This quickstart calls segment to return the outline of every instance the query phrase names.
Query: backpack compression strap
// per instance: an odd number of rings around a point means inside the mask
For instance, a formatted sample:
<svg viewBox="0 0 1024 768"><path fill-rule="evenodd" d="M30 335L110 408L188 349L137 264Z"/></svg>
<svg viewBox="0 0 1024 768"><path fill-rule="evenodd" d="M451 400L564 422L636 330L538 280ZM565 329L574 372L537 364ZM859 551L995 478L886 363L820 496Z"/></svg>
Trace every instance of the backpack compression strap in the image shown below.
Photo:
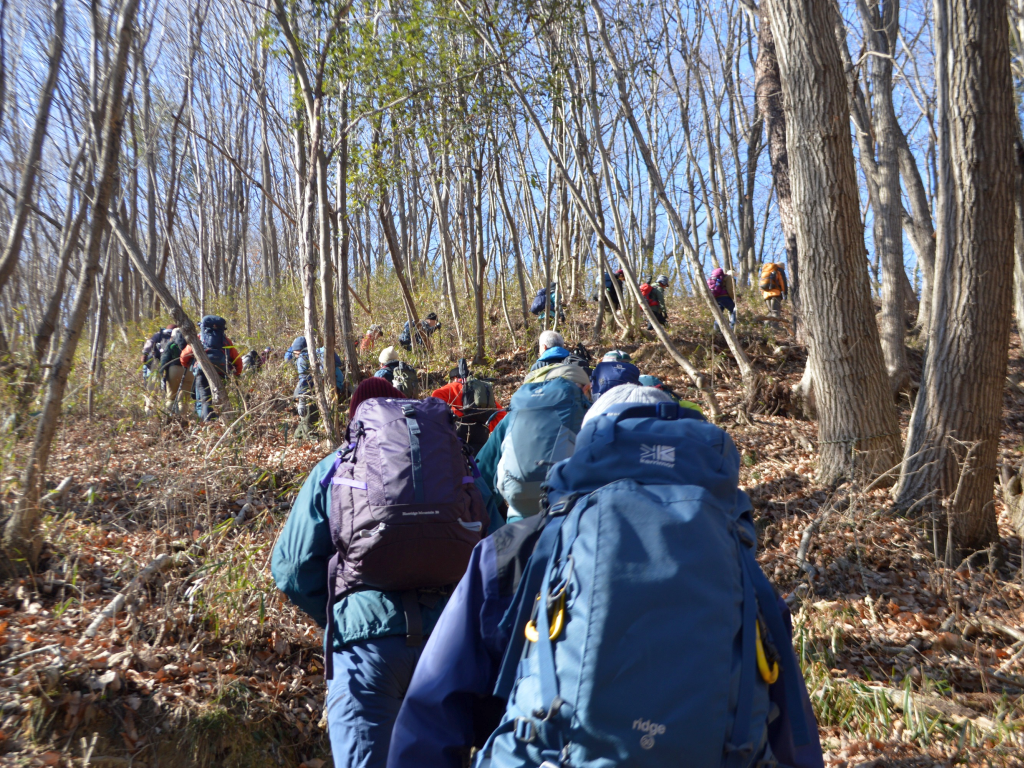
<svg viewBox="0 0 1024 768"><path fill-rule="evenodd" d="M625 419L640 418L656 418L662 420L669 420L692 419L706 421L702 413L690 408L683 407L674 401L664 401L653 404L629 406L620 412L609 412L604 415L612 418L604 419L595 432L594 440L609 443L613 441L616 423Z"/></svg>
<svg viewBox="0 0 1024 768"><path fill-rule="evenodd" d="M423 482L423 478L421 449L419 437L421 430L417 420L417 415L415 409L412 405L403 405L402 409L409 432L410 450L415 498L417 504L425 504L425 492Z"/></svg>

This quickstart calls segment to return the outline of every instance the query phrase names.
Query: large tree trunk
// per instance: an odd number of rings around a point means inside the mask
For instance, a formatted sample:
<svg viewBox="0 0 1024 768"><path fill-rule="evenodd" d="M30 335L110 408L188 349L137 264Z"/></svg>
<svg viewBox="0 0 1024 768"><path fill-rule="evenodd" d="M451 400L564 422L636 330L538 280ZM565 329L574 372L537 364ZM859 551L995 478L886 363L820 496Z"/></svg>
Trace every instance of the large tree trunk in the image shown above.
<svg viewBox="0 0 1024 768"><path fill-rule="evenodd" d="M838 47L833 32L834 11L831 4L798 0L769 0L764 3L775 37L783 88L787 128L787 144L800 269L804 324L808 339L809 365L814 372L815 404L819 419L820 481L830 484L859 472L872 476L891 469L900 456L900 435L895 406L889 390L865 265L863 227L858 206L858 188L848 127L849 112L845 81Z"/></svg>
<svg viewBox="0 0 1024 768"><path fill-rule="evenodd" d="M770 17L762 9L758 33L758 53L755 68L755 92L759 112L763 116L779 214L785 240L786 258L791 278L790 293L793 315L794 335L798 341L803 342L801 311L800 276L798 262L798 248L790 178L786 117L781 77Z"/></svg>
<svg viewBox="0 0 1024 768"><path fill-rule="evenodd" d="M939 132L939 185L935 274L929 336L920 391L913 413L897 503L906 508L928 497L934 510L944 503L948 517L947 557L984 547L998 537L993 499L1012 303L1014 222L1014 109L1010 71L1008 18L1005 0L936 0L936 38L940 43L936 58Z"/></svg>
<svg viewBox="0 0 1024 768"><path fill-rule="evenodd" d="M50 370L46 395L32 448L21 479L22 497L4 529L3 548L7 563L35 567L42 543L37 529L41 513L38 502L41 482L44 478L69 374L93 297L107 218L97 213L93 219L72 308L58 353L54 356ZM99 173L93 210L98 212L107 210L116 184L124 115L124 82L138 0L124 0L120 8L116 36L116 47L111 60L107 91L105 95L106 108L101 134Z"/></svg>

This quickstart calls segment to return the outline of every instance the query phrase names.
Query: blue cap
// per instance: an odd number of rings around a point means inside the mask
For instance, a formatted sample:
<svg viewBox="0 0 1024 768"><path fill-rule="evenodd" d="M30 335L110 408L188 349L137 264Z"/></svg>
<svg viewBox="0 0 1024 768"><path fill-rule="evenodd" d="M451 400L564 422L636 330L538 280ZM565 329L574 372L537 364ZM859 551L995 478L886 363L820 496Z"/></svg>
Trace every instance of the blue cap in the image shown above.
<svg viewBox="0 0 1024 768"><path fill-rule="evenodd" d="M664 384L658 377L650 375L641 375L639 378L639 384L643 386L654 387L660 387Z"/></svg>

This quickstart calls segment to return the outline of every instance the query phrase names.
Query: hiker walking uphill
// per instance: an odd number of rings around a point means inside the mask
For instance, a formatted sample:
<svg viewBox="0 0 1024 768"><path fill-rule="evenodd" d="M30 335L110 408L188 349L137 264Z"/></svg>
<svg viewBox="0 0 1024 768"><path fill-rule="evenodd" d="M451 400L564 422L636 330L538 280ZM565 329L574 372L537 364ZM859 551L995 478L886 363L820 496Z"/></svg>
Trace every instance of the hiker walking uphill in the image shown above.
<svg viewBox="0 0 1024 768"><path fill-rule="evenodd" d="M599 363L595 368L591 379L592 383L592 396L595 402L604 394L615 387L625 384L635 384L639 382L640 372L638 368L630 362L613 360L606 360Z"/></svg>
<svg viewBox="0 0 1024 768"><path fill-rule="evenodd" d="M640 286L640 291L642 295L647 301L655 317L661 325L667 325L667 309L665 302L664 289L668 287L669 283L669 278L663 274L658 276L654 283L645 283ZM650 322L647 327L651 329Z"/></svg>
<svg viewBox="0 0 1024 768"><path fill-rule="evenodd" d="M200 341L206 354L214 368L223 380L227 377L229 369L233 368L236 375L241 375L243 368L241 356L225 332L226 328L226 320L218 316L203 316L200 326ZM185 347L180 356L180 364L186 368L191 366L194 378L193 394L196 404L196 411L202 422L206 422L217 418L218 414L212 410L212 389L206 375L194 360L194 353L190 345Z"/></svg>
<svg viewBox="0 0 1024 768"><path fill-rule="evenodd" d="M384 330L379 324L373 324L366 332L364 336L359 342L358 349L359 353L370 351L376 342L384 336Z"/></svg>
<svg viewBox="0 0 1024 768"><path fill-rule="evenodd" d="M438 320L436 313L431 312L420 323L422 334L416 333L414 340L410 330L410 322L407 320L399 337L399 344L408 351L412 351L412 346L414 342L418 346L426 346L430 349L430 337L442 326Z"/></svg>
<svg viewBox="0 0 1024 768"><path fill-rule="evenodd" d="M165 388L167 409L172 412L177 412L177 402L187 394L191 396L194 384L194 376L187 366L181 363L181 354L188 346L180 329L174 328L169 341L165 344L160 360L160 369Z"/></svg>
<svg viewBox="0 0 1024 768"><path fill-rule="evenodd" d="M565 316L559 298L557 291L557 283L553 283L548 287L540 289L534 299L530 307L530 312L543 320L546 314L548 319L555 320L555 313L557 308L557 316L560 321L565 321Z"/></svg>
<svg viewBox="0 0 1024 768"><path fill-rule="evenodd" d="M589 403L590 380L583 368L573 362L565 362L534 371L511 398L508 414L494 430L476 458L480 471L490 487L503 498L509 509L507 519L511 522L537 514L540 508L541 486L551 465L572 454L576 436Z"/></svg>
<svg viewBox="0 0 1024 768"><path fill-rule="evenodd" d="M335 767L342 768L378 768L385 765L393 724L418 659L455 583L462 577L474 546L489 532L489 491L477 479L456 435L448 407L435 398L411 402L382 378L365 379L352 395L345 446L316 465L301 488L273 552L271 570L278 587L325 630L327 696L326 715Z"/></svg>
<svg viewBox="0 0 1024 768"><path fill-rule="evenodd" d="M620 302L613 283L613 278L608 272L604 272L603 279L604 289L611 307L617 312L620 308ZM614 279L618 286L619 292L624 295L626 290L624 282L625 279L624 272L621 268L614 273Z"/></svg>
<svg viewBox="0 0 1024 768"><path fill-rule="evenodd" d="M570 352L565 346L565 342L561 333L551 330L545 330L538 336L538 345L539 353L538 358L530 368L531 372L549 365L560 363L570 356Z"/></svg>
<svg viewBox="0 0 1024 768"><path fill-rule="evenodd" d="M315 398L312 394L313 380L307 342L305 336L298 336L285 353L285 360L294 363L298 376L298 381L293 394L296 400L297 413L300 417L312 419L316 417L318 410ZM347 394L347 390L342 362L340 356L334 352L334 385L339 403ZM317 371L323 372L324 367L325 348L321 347L316 352Z"/></svg>
<svg viewBox="0 0 1024 768"><path fill-rule="evenodd" d="M784 268L782 264L769 262L763 265L759 284L770 318L781 318L781 303L788 298L788 285Z"/></svg>
<svg viewBox="0 0 1024 768"><path fill-rule="evenodd" d="M147 339L143 346L141 354L143 367L143 378L148 379L158 369L164 348L171 339L173 331L178 327L172 324L155 332L152 336Z"/></svg>
<svg viewBox="0 0 1024 768"><path fill-rule="evenodd" d="M448 384L433 391L432 396L441 400L449 405L456 420L456 432L466 445L471 454L475 456L486 443L491 433L504 417L506 413L494 396L492 385L471 375L467 361L463 357L457 367L450 371Z"/></svg>
<svg viewBox="0 0 1024 768"><path fill-rule="evenodd" d="M398 352L393 345L383 349L379 356L380 369L374 373L374 377L382 378L392 384L408 398L417 399L420 394L418 371L412 366L399 360Z"/></svg>
<svg viewBox="0 0 1024 768"><path fill-rule="evenodd" d="M425 650L395 723L387 768L462 768L476 746L475 768L524 768L534 766L685 768L823 767L823 757L808 694L792 644L788 610L762 572L754 556L756 538L749 497L738 487L740 455L726 433L654 388L626 384L612 391L587 413L573 456L555 465L547 476L548 502L542 514L503 529L479 543Z"/></svg>
<svg viewBox="0 0 1024 768"><path fill-rule="evenodd" d="M735 289L733 278L721 268L715 268L706 282L720 309L724 312L728 312L730 317L730 326L735 329L736 321Z"/></svg>

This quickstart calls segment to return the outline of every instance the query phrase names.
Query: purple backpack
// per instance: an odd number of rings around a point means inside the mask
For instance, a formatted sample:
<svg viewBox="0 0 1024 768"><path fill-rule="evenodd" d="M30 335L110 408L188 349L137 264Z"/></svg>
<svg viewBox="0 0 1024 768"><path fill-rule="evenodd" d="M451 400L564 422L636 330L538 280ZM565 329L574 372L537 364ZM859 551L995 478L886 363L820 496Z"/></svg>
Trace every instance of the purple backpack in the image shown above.
<svg viewBox="0 0 1024 768"><path fill-rule="evenodd" d="M721 267L713 270L711 277L707 279L708 286L711 291L713 296L718 297L728 295L727 291L724 284L724 271Z"/></svg>
<svg viewBox="0 0 1024 768"><path fill-rule="evenodd" d="M482 496L474 481L475 470L455 432L453 418L446 403L433 397L421 401L377 398L364 401L357 408L347 432L349 445L339 452L332 480L330 527L337 554L333 562L332 597L363 587L381 590L409 590L435 588L457 583L465 572L474 546L486 535L489 519Z"/></svg>

